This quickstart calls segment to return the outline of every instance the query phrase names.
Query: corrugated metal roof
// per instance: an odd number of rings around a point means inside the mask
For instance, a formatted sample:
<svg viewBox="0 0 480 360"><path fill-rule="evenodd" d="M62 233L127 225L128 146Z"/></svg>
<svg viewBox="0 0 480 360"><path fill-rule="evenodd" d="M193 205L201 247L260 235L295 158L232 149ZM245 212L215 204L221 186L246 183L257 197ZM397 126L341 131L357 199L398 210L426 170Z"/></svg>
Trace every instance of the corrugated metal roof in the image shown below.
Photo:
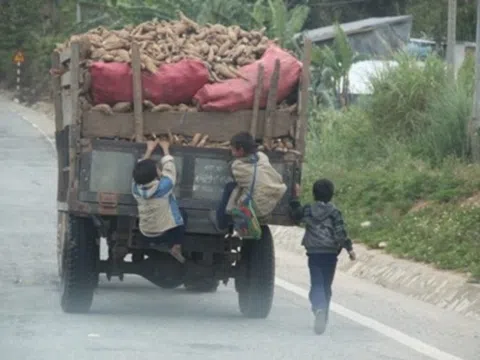
<svg viewBox="0 0 480 360"><path fill-rule="evenodd" d="M347 35L370 31L379 26L405 22L412 22L413 17L410 15L406 15L402 16L369 18L352 22L340 24L341 27ZM318 42L333 39L335 35L335 30L334 25L330 26L309 30L295 36L295 38L302 36L309 38L314 42Z"/></svg>

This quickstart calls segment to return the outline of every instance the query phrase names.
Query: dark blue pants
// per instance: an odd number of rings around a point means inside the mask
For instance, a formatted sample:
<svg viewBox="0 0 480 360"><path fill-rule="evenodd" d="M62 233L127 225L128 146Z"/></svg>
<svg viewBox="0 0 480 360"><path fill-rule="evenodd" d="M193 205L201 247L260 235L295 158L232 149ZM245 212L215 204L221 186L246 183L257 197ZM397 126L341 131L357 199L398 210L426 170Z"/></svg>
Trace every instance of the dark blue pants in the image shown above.
<svg viewBox="0 0 480 360"><path fill-rule="evenodd" d="M323 253L308 254L308 265L310 273L311 285L309 297L313 311L320 310L325 310L328 314L332 293L332 285L336 268L337 260L337 254Z"/></svg>
<svg viewBox="0 0 480 360"><path fill-rule="evenodd" d="M226 208L231 195L233 191L237 185L236 182L230 182L225 185L223 192L222 197L218 206L216 212L217 223L220 229L227 229L231 222L231 216L226 213Z"/></svg>
<svg viewBox="0 0 480 360"><path fill-rule="evenodd" d="M139 235L142 242L149 243L154 243L158 245L166 244L170 250L174 245L183 245L185 237L185 232L188 220L186 212L184 210L180 209L182 215L183 221L183 225L172 228L166 231L162 235L155 237L148 237L140 233Z"/></svg>

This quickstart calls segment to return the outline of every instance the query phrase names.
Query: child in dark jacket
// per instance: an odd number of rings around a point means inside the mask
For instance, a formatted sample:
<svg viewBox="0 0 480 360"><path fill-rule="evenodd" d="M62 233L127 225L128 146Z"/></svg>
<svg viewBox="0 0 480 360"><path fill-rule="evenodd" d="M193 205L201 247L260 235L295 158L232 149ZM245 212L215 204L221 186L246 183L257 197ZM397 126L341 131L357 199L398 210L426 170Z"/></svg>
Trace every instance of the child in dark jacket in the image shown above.
<svg viewBox="0 0 480 360"><path fill-rule="evenodd" d="M314 203L302 206L298 198L300 194L300 186L296 186L294 197L290 204L293 217L298 224L305 223L305 232L302 243L307 252L311 283L309 298L315 318L314 330L318 334L323 334L326 328L332 292L332 285L336 268L337 258L343 248L347 250L352 262L356 258L351 241L348 237L341 212L331 202L334 192L334 186L332 182L326 179L320 179L314 183L313 188Z"/></svg>

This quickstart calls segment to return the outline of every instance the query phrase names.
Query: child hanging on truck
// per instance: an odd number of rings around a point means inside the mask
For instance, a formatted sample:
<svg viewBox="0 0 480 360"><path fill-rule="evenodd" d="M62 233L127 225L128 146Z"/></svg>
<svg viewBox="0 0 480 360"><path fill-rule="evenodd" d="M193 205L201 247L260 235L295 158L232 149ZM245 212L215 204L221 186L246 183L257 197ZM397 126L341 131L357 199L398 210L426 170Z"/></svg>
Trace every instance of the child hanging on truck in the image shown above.
<svg viewBox="0 0 480 360"><path fill-rule="evenodd" d="M148 242L165 243L169 246L171 255L175 257L179 262L184 263L185 259L182 254L182 250L181 246L184 238L185 229L184 220L173 192L176 180L176 170L174 159L169 152L169 142L163 140L147 141L147 149L144 157L137 162L133 171L133 176L132 193L138 204L139 226L141 237ZM163 151L163 156L160 161L161 167L150 157L156 148L158 144Z"/></svg>
<svg viewBox="0 0 480 360"><path fill-rule="evenodd" d="M266 222L269 216L284 195L287 189L282 177L272 166L267 155L257 150L257 144L251 134L247 132L240 132L233 136L230 141L231 151L234 159L230 165L231 175L234 181L227 183L224 189L221 201L216 210L212 210L210 214L210 219L217 231L221 232L227 230L232 220L230 214L233 208L245 199L251 190L253 190L253 201L256 215L260 223Z"/></svg>
<svg viewBox="0 0 480 360"><path fill-rule="evenodd" d="M323 334L327 326L330 303L332 295L332 284L336 268L337 258L344 247L347 251L351 260L355 260L356 256L351 241L346 232L342 213L331 203L334 193L334 185L329 179L320 179L314 183L312 190L314 199L314 203L302 206L298 198L300 194L300 186L296 185L293 199L290 204L292 212L292 216L296 222L305 224L305 232L302 243L307 252L311 283L309 297L315 318L314 330L318 334Z"/></svg>

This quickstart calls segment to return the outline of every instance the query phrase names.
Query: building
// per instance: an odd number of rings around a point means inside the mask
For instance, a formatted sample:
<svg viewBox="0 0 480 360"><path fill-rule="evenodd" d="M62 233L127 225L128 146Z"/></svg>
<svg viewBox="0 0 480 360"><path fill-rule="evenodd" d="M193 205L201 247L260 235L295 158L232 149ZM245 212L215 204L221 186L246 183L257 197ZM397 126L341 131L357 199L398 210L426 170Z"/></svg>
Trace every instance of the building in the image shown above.
<svg viewBox="0 0 480 360"><path fill-rule="evenodd" d="M340 24L341 27L348 37L354 51L358 53L368 55L369 57L380 58L388 57L395 52L404 48L409 42L413 19L411 15L390 17L369 18L358 21ZM317 45L331 45L335 35L335 26L329 26L305 31L295 36L296 41L301 41L302 37L304 36L312 40Z"/></svg>

